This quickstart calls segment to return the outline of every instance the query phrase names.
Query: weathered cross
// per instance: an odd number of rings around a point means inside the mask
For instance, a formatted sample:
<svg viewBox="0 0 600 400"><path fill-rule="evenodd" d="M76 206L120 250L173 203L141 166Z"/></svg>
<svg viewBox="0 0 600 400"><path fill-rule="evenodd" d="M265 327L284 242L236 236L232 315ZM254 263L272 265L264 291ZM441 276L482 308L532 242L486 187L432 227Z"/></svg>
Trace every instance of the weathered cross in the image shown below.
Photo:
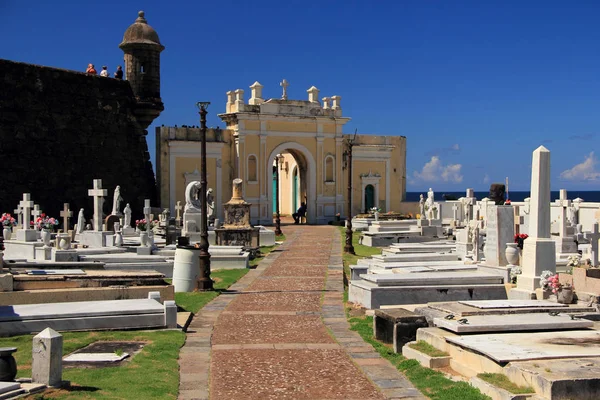
<svg viewBox="0 0 600 400"><path fill-rule="evenodd" d="M289 85L289 84L286 79L283 79L281 83L280 81L280 85L283 89L282 100L287 100L288 98L287 92L287 88Z"/></svg>
<svg viewBox="0 0 600 400"><path fill-rule="evenodd" d="M176 221L180 222L181 220L181 215L180 213L183 208L181 205L181 201L177 201L177 203L175 207L176 213Z"/></svg>
<svg viewBox="0 0 600 400"><path fill-rule="evenodd" d="M152 217L151 214L151 203L150 199L145 199L143 212L147 223L146 224L146 231L150 233L150 222Z"/></svg>
<svg viewBox="0 0 600 400"><path fill-rule="evenodd" d="M42 210L40 209L38 204L34 204L34 208L33 209L32 214L34 218L34 224L37 219L42 213Z"/></svg>
<svg viewBox="0 0 600 400"><path fill-rule="evenodd" d="M520 207L518 206L513 206L514 220L514 226L515 234L520 234L520 227L524 222L524 217L520 216Z"/></svg>
<svg viewBox="0 0 600 400"><path fill-rule="evenodd" d="M23 218L22 223L22 229L26 230L30 229L31 213L31 209L34 204L30 199L30 193L23 193L23 200L19 202L19 207L22 211Z"/></svg>
<svg viewBox="0 0 600 400"><path fill-rule="evenodd" d="M22 226L22 209L20 205L17 206L17 207L13 212L17 217L18 225L16 226Z"/></svg>
<svg viewBox="0 0 600 400"><path fill-rule="evenodd" d="M567 199L567 192L565 189L561 189L559 198L554 202L561 207L559 219L560 219L560 228L559 237L567 237L567 210L571 205L571 201Z"/></svg>
<svg viewBox="0 0 600 400"><path fill-rule="evenodd" d="M69 228L69 220L73 215L72 211L69 208L69 203L64 203L63 209L64 210L60 211L60 216L63 217L63 228L64 232L68 232Z"/></svg>
<svg viewBox="0 0 600 400"><path fill-rule="evenodd" d="M593 230L590 232L585 232L582 236L590 242L591 250L591 260L592 266L597 266L599 261L598 249L599 249L599 242L600 236L599 225L597 222L593 224Z"/></svg>
<svg viewBox="0 0 600 400"><path fill-rule="evenodd" d="M94 225L93 229L96 231L103 231L102 216L103 197L107 195L107 190L102 188L102 179L93 179L93 189L88 189L88 196L93 197L94 209L93 221Z"/></svg>

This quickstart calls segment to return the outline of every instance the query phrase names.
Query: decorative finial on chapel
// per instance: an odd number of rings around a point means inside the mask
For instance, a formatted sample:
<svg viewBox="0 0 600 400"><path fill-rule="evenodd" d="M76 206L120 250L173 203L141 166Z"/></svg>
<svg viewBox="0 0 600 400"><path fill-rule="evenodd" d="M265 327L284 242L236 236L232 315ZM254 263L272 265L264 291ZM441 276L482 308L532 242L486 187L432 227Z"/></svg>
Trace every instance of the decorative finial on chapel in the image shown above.
<svg viewBox="0 0 600 400"><path fill-rule="evenodd" d="M280 81L280 85L283 89L282 100L286 100L288 99L287 92L287 88L289 85L288 81L285 79L283 79L281 83Z"/></svg>

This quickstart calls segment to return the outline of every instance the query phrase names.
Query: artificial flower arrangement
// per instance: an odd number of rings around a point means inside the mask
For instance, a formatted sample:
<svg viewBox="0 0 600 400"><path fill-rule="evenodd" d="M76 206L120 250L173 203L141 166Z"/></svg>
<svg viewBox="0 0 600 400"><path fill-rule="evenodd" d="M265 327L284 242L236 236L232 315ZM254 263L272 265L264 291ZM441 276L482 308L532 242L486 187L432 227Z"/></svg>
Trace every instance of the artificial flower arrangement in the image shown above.
<svg viewBox="0 0 600 400"><path fill-rule="evenodd" d="M39 230L45 229L46 230L53 230L55 226L59 225L59 222L55 218L47 216L44 212L33 222L31 222L31 225L33 225Z"/></svg>
<svg viewBox="0 0 600 400"><path fill-rule="evenodd" d="M381 212L381 209L376 207L372 207L369 211L372 213L379 212Z"/></svg>
<svg viewBox="0 0 600 400"><path fill-rule="evenodd" d="M1 225L4 227L9 227L16 226L16 222L15 218L13 218L11 214L7 213L3 213L1 217L0 218Z"/></svg>
<svg viewBox="0 0 600 400"><path fill-rule="evenodd" d="M146 219L142 219L140 220L136 220L136 228L137 228L141 231L146 231L147 229L147 221ZM158 225L158 221L156 220L152 220L154 221L150 221L150 228L151 230Z"/></svg>
<svg viewBox="0 0 600 400"><path fill-rule="evenodd" d="M504 205L511 205L511 201L512 200L508 199L504 202Z"/></svg>
<svg viewBox="0 0 600 400"><path fill-rule="evenodd" d="M524 240L528 238L528 235L526 234L515 234L514 237L514 243L516 243L518 248L523 250Z"/></svg>
<svg viewBox="0 0 600 400"><path fill-rule="evenodd" d="M548 280L548 288L550 288L554 294L556 294L562 290L563 288L568 289L572 289L572 287L569 283L564 285L560 283L558 274L554 275L549 277Z"/></svg>

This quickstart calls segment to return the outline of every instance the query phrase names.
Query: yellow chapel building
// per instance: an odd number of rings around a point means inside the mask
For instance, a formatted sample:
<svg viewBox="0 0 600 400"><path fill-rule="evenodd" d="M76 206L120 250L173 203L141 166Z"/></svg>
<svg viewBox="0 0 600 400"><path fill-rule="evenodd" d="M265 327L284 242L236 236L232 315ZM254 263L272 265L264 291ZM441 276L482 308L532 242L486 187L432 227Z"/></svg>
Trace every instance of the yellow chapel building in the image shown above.
<svg viewBox="0 0 600 400"><path fill-rule="evenodd" d="M207 173L208 187L213 189L217 218L223 220L223 204L231 199L233 179L240 178L244 180L243 189L244 199L251 204L251 224L272 225L276 206L276 178L279 177L280 213L288 215L296 211L302 202L307 202L306 220L310 224L325 224L339 216L343 219L347 215L346 202L348 183L348 142L352 140L352 216L376 207L384 212L398 210L406 192L406 136L388 136L343 134L343 127L351 118L342 115L341 96L324 97L319 102L319 90L313 86L307 90L308 100L289 100L287 94L287 83L284 79L280 84L283 90L282 98L262 99L262 84L255 82L250 88L251 97L246 103L242 89L227 92L227 100L224 113L218 115L226 125L225 129L214 128L207 129ZM174 216L177 204L185 205L185 189L188 183L200 179L200 129L196 127L163 127L156 127L156 172L160 206L169 209Z"/></svg>

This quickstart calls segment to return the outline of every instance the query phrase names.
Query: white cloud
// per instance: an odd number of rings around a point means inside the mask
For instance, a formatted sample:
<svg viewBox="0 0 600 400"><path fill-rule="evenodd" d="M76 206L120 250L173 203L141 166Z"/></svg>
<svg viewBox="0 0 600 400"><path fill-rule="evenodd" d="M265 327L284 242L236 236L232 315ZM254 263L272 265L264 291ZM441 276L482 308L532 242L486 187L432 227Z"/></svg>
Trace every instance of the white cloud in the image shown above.
<svg viewBox="0 0 600 400"><path fill-rule="evenodd" d="M460 149L459 144L455 144L451 146L452 150L459 151Z"/></svg>
<svg viewBox="0 0 600 400"><path fill-rule="evenodd" d="M440 181L458 183L462 182L463 178L461 172L462 164L453 164L443 165L438 156L432 156L430 160L425 164L420 172L416 171L413 172L414 181L420 180L426 182L435 182Z"/></svg>
<svg viewBox="0 0 600 400"><path fill-rule="evenodd" d="M600 179L600 172L595 169L597 161L594 155L594 152L590 152L583 162L574 166L570 169L565 170L560 174L560 178L565 180L576 181L595 181Z"/></svg>
<svg viewBox="0 0 600 400"><path fill-rule="evenodd" d="M485 175L483 179L483 183L486 184L490 183L490 179L491 180L488 174L485 174Z"/></svg>

